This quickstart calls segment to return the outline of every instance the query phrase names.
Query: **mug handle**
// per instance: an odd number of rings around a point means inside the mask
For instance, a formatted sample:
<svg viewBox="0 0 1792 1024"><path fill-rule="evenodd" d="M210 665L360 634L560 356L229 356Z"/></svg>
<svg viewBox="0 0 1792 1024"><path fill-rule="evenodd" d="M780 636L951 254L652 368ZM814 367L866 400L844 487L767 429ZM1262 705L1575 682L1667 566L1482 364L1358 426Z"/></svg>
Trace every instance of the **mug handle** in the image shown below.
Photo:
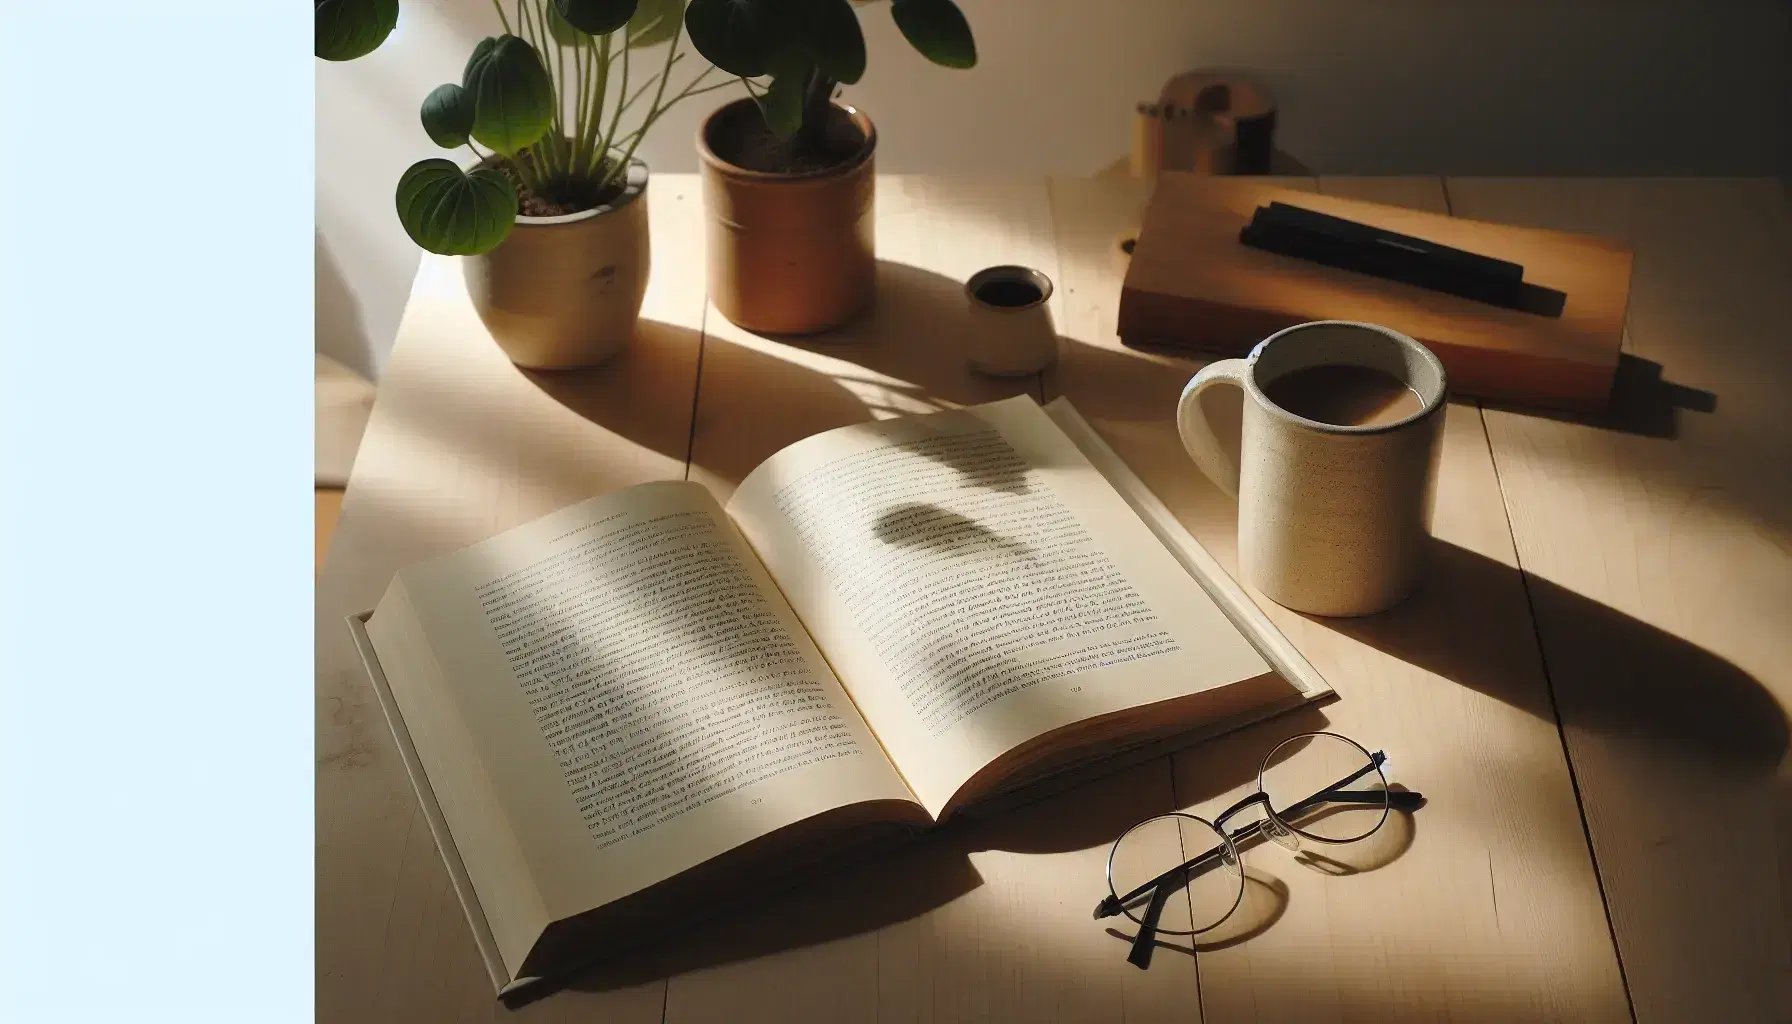
<svg viewBox="0 0 1792 1024"><path fill-rule="evenodd" d="M1240 471L1238 465L1221 447L1199 402L1199 395L1210 386L1221 383L1230 384L1244 389L1248 363L1245 359L1233 358L1216 361L1202 368L1186 385L1179 399L1176 418L1179 435L1187 453L1204 474L1229 496L1237 498Z"/></svg>

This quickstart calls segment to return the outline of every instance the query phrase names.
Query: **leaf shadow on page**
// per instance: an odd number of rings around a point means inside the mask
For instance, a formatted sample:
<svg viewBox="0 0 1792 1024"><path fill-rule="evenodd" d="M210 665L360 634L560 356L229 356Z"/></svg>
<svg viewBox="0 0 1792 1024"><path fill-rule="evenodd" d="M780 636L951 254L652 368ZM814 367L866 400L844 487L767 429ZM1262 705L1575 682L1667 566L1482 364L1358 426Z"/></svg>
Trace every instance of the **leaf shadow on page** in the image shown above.
<svg viewBox="0 0 1792 1024"><path fill-rule="evenodd" d="M872 528L873 535L886 544L930 549L943 556L976 552L986 558L990 553L1024 557L1030 549L1026 543L1005 537L982 524L953 511L925 502L908 501L888 508L877 517Z"/></svg>

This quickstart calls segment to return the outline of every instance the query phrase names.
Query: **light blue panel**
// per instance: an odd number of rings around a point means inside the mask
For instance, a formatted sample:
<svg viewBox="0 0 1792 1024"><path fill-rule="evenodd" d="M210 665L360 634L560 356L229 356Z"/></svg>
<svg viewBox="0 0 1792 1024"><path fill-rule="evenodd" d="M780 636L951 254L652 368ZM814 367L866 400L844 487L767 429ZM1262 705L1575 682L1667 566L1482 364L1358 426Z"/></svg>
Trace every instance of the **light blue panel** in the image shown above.
<svg viewBox="0 0 1792 1024"><path fill-rule="evenodd" d="M0 1L0 1021L311 1021L312 997L311 373L313 151L311 26L302 4L263 0L30 2Z"/></svg>

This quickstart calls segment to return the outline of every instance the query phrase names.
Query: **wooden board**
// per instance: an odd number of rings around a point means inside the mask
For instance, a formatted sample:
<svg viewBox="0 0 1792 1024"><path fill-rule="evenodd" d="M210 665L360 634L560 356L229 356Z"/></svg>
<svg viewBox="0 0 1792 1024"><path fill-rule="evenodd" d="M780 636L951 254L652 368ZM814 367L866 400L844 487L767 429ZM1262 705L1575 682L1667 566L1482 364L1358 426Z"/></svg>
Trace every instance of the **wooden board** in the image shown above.
<svg viewBox="0 0 1792 1024"><path fill-rule="evenodd" d="M1391 326L1430 346L1444 362L1453 394L1564 408L1603 409L1616 371L1631 264L1629 248L1608 239L1450 218L1441 210L1420 210L1329 195L1303 196L1257 179L1213 180L1186 174L1164 174L1152 196L1119 304L1118 332L1130 341L1181 345L1221 354L1242 355L1258 340L1285 326L1321 319L1359 320ZM1280 201L1523 265L1526 283L1564 292L1568 298L1559 319L1521 312L1242 246L1237 236L1259 206Z"/></svg>
<svg viewBox="0 0 1792 1024"><path fill-rule="evenodd" d="M1784 412L1792 377L1792 218L1776 181L1450 180L1450 202L1457 213L1631 238L1638 253L1627 348L1678 387L1657 397L1696 406L1670 413L1674 436L1657 436L1489 410L1489 433L1617 938L1639 1021L1792 1021L1792 804L1784 711L1792 702L1792 427Z"/></svg>
<svg viewBox="0 0 1792 1024"><path fill-rule="evenodd" d="M1253 787L1258 763L1280 738L1306 729L1332 729L1390 754L1397 781L1428 795L1428 805L1361 848L1320 848L1327 861L1304 861L1272 846L1247 852L1249 941L1237 942L1234 929L1194 947L1204 1012L1213 1020L1623 1020L1628 1016L1623 988L1541 669L1478 407L1457 402L1448 409L1435 531L1444 542L1423 593L1392 613L1367 620L1321 620L1258 601L1339 691L1342 699L1320 711L1269 723L1177 755L1173 775L1178 805L1210 816ZM1076 403L1132 466L1230 570L1236 563L1236 507L1193 468L1174 432L1173 413L1179 390L1200 363L1125 349L1112 334L1120 283L1103 247L1121 210L1089 181L1052 181L1066 291L1072 295L1069 355L1047 386ZM1280 183L1440 211L1445 200L1437 179ZM1215 417L1236 423L1238 398L1219 389L1227 404Z"/></svg>

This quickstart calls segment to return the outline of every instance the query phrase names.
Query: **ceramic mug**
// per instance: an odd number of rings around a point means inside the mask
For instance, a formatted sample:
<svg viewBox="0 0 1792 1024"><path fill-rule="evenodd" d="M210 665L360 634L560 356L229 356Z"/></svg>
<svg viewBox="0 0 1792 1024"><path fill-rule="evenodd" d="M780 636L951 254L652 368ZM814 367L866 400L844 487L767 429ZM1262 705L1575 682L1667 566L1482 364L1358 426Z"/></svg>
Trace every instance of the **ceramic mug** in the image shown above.
<svg viewBox="0 0 1792 1024"><path fill-rule="evenodd" d="M1176 412L1180 437L1192 460L1216 484L1239 501L1239 558L1243 577L1270 599L1295 610L1328 616L1364 616L1399 604L1419 585L1431 518L1446 393L1445 371L1435 355L1413 339L1385 327L1345 321L1322 321L1289 327L1259 342L1246 358L1220 360L1205 367L1185 386ZM1310 419L1274 404L1264 389L1286 374L1326 364L1365 367L1392 375L1417 395L1418 411L1391 423L1349 426ZM1218 443L1199 401L1202 391L1223 382L1245 391L1239 463Z"/></svg>

